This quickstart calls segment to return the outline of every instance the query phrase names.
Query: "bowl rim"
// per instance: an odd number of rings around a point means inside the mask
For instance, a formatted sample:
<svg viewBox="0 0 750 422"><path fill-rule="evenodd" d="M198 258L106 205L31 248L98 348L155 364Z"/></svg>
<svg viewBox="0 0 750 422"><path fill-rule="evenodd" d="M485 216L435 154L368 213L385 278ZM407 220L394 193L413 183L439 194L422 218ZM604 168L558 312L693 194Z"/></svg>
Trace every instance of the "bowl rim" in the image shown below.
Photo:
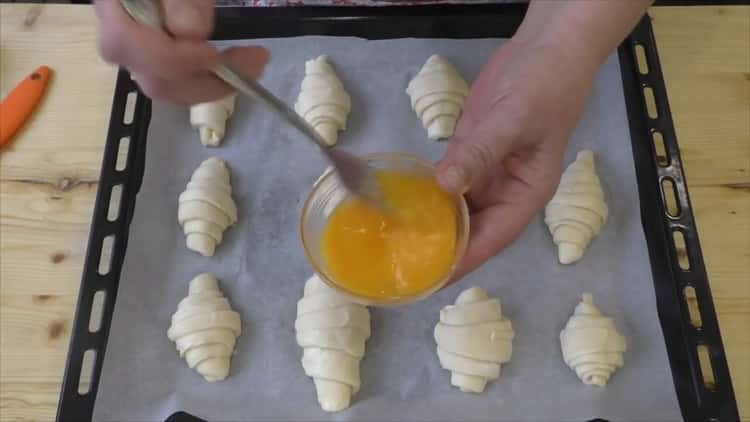
<svg viewBox="0 0 750 422"><path fill-rule="evenodd" d="M368 306L384 307L402 305L422 300L430 296L444 287L451 281L460 262L463 258L467 248L470 230L470 218L468 205L464 195L456 195L458 217L463 224L463 230L458 235L454 260L450 269L443 278L427 289L416 295L389 299L355 294L329 279L312 256L305 234L305 219L316 193L328 178L336 176L334 170L329 165L314 183L306 198L300 214L299 227L299 234L305 256L315 275L331 288L347 297L353 301ZM405 152L377 152L358 155L359 157L367 161L386 160L393 159L413 161L434 171L436 167L435 163L414 154Z"/></svg>

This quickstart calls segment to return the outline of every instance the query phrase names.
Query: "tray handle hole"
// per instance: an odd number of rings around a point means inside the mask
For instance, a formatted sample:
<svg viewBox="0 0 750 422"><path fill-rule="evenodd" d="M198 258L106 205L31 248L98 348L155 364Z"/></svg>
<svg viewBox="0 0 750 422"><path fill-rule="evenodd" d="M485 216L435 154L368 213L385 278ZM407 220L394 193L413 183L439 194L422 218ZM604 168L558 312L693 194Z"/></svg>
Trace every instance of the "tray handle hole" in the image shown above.
<svg viewBox="0 0 750 422"><path fill-rule="evenodd" d="M679 218L681 214L681 210L678 197L676 186L673 179L667 177L667 178L662 179L661 185L663 198L666 212L670 218Z"/></svg>
<svg viewBox="0 0 750 422"><path fill-rule="evenodd" d="M115 237L115 235L109 235L103 239L102 244L100 257L98 269L98 274L103 276L109 274L111 267L111 261Z"/></svg>
<svg viewBox="0 0 750 422"><path fill-rule="evenodd" d="M96 355L96 350L92 349L89 349L85 351L82 359L80 375L79 374L78 388L77 390L79 395L87 395L90 391L92 377Z"/></svg>
<svg viewBox="0 0 750 422"><path fill-rule="evenodd" d="M698 357L701 371L701 373L704 385L707 389L712 391L716 389L716 384L708 347L704 343L697 346Z"/></svg>
<svg viewBox="0 0 750 422"><path fill-rule="evenodd" d="M681 270L686 271L690 270L691 267L686 243L684 233L678 229L673 232L673 238L674 246L679 266Z"/></svg>
<svg viewBox="0 0 750 422"><path fill-rule="evenodd" d="M649 68L644 45L638 42L635 46L635 55L638 68L640 75L647 75L649 72Z"/></svg>
<svg viewBox="0 0 750 422"><path fill-rule="evenodd" d="M658 112L655 98L653 88L649 86L644 86L643 89L644 98L647 112L649 118L654 119L658 118Z"/></svg>
<svg viewBox="0 0 750 422"><path fill-rule="evenodd" d="M698 307L697 296L695 290L692 286L687 286L683 291L685 301L687 305L690 320L693 326L697 329L702 329L702 320L700 312Z"/></svg>
<svg viewBox="0 0 750 422"><path fill-rule="evenodd" d="M106 298L106 290L98 290L94 295L92 305L89 321L88 328L90 333L95 333L100 330L103 316L102 312L104 307L104 303Z"/></svg>
<svg viewBox="0 0 750 422"><path fill-rule="evenodd" d="M670 158L666 148L662 134L660 131L652 131L652 138L654 146L657 164L662 167L667 167L670 163Z"/></svg>
<svg viewBox="0 0 750 422"><path fill-rule="evenodd" d="M119 216L119 212L123 187L121 183L112 187L110 196L109 207L107 217L108 221L112 222L116 220Z"/></svg>
<svg viewBox="0 0 750 422"><path fill-rule="evenodd" d="M132 90L127 96L125 108L123 116L123 123L126 125L130 125L134 121L134 117L135 107L137 96L137 92Z"/></svg>
<svg viewBox="0 0 750 422"><path fill-rule="evenodd" d="M125 170L127 164L127 160L129 152L130 141L130 137L124 137L120 139L118 148L117 159L115 166L115 170L119 172Z"/></svg>

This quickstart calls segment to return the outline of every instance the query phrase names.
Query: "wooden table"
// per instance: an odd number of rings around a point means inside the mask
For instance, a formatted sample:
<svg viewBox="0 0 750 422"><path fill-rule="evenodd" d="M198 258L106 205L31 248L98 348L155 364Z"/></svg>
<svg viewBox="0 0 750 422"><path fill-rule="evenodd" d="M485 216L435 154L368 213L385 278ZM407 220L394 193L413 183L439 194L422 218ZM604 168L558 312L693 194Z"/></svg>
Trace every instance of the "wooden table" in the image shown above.
<svg viewBox="0 0 750 422"><path fill-rule="evenodd" d="M52 420L55 414L100 167L116 72L97 57L94 17L90 6L0 4L0 90L3 98L16 83L40 64L48 64L57 71L44 103L28 126L8 149L0 154L0 419L5 420ZM656 8L651 11L689 185L740 411L745 420L750 417L750 7L694 7L686 8Z"/></svg>

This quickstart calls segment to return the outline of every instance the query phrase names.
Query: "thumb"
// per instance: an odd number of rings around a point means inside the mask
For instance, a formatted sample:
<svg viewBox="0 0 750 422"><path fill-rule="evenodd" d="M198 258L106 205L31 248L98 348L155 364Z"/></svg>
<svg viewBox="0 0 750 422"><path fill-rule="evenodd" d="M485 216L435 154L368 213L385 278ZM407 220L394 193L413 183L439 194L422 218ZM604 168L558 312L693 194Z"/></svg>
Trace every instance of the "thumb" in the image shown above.
<svg viewBox="0 0 750 422"><path fill-rule="evenodd" d="M168 31L177 38L184 38L196 40L204 40L208 38L213 29L214 12L213 7L213 0L163 0L165 24Z"/></svg>
<svg viewBox="0 0 750 422"><path fill-rule="evenodd" d="M459 124L459 129L454 138L449 144L444 157L437 165L436 175L437 181L446 191L456 194L464 194L472 187L481 181L502 162L506 155L511 151L515 138L514 127L505 119L495 117L497 113L488 113L473 129L461 130L463 125Z"/></svg>

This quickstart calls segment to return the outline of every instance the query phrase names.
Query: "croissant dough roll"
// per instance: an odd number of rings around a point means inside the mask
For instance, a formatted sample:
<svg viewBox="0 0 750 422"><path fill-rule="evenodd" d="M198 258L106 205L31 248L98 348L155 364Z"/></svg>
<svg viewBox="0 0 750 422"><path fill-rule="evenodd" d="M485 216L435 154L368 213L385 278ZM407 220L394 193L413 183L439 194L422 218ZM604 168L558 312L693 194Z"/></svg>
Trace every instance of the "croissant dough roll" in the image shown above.
<svg viewBox="0 0 750 422"><path fill-rule="evenodd" d="M604 194L601 183L596 171L593 152L589 150L583 150L577 154L576 160L570 164L563 174L556 193L547 205L545 211L545 221L553 237L554 242L558 247L558 257L561 264L570 264L580 260L592 239L600 232L608 217L608 208L604 200Z"/></svg>
<svg viewBox="0 0 750 422"><path fill-rule="evenodd" d="M464 392L480 393L484 391L487 382L499 378L502 364L510 360L512 353L512 342L514 335L511 322L502 316L500 300L493 298L489 298L485 291L478 287L473 287L462 292L456 300L455 305L447 306L440 311L440 321L434 329L434 335L437 345L437 353L441 366L445 369L451 371L451 383Z"/></svg>
<svg viewBox="0 0 750 422"><path fill-rule="evenodd" d="M347 118L351 109L351 100L342 83L329 63L327 56L322 55L305 63L305 76L302 81L300 94L294 106L296 112L312 125L328 145L336 145L339 131L346 129Z"/></svg>
<svg viewBox="0 0 750 422"><path fill-rule="evenodd" d="M295 328L297 342L303 349L302 365L306 374L314 380L319 402L323 410L330 412L340 411L349 407L352 396L360 390L360 362L365 352L365 342L370 336L370 315L367 307L355 303L329 287L316 276L312 276L305 284L303 298L298 301Z"/></svg>
<svg viewBox="0 0 750 422"><path fill-rule="evenodd" d="M226 129L226 123L229 118L234 112L235 104L237 95L234 93L215 101L196 104L190 107L190 121L192 126L199 130L200 139L202 144L206 146L214 147L218 146L225 135Z"/></svg>
<svg viewBox="0 0 750 422"><path fill-rule="evenodd" d="M605 386L612 374L617 369L624 365L623 355L627 348L625 337L618 332L612 319L604 316L593 303L592 294L584 293L581 302L577 305L573 314L560 334L561 345L564 361L586 385Z"/></svg>
<svg viewBox="0 0 750 422"><path fill-rule="evenodd" d="M178 220L186 236L186 242L188 249L195 251L204 256L213 256L216 246L221 243L225 229L237 221L237 211L235 203L231 196L232 191L229 171L224 161L217 157L213 157L206 160L196 169L187 185L186 190L178 197Z"/></svg>
<svg viewBox="0 0 750 422"><path fill-rule="evenodd" d="M188 295L179 303L178 308L171 320L171 325L168 330L168 338L175 343L180 356L185 359L189 367L194 369L209 382L221 381L227 377L230 367L230 360L233 353L237 338L241 333L241 322L239 314L233 310L221 291L216 278L212 274L204 273L197 276L190 282Z"/></svg>
<svg viewBox="0 0 750 422"><path fill-rule="evenodd" d="M412 107L428 132L428 138L435 140L449 138L454 134L457 120L463 108L465 98L468 93L468 85L453 65L439 55L432 55L426 62L418 73L408 84L406 92L410 97Z"/></svg>

